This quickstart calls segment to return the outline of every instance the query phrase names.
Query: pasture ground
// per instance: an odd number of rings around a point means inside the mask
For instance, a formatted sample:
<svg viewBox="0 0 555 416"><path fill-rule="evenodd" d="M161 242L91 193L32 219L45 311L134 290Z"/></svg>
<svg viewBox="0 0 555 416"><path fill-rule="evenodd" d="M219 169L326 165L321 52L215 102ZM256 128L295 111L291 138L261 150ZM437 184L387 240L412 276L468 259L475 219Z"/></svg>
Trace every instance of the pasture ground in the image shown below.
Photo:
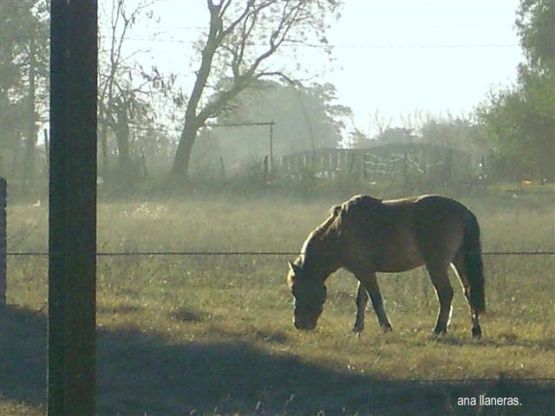
<svg viewBox="0 0 555 416"><path fill-rule="evenodd" d="M437 338L431 336L437 310L435 295L424 270L380 276L380 284L394 333L381 334L372 311L368 310L366 330L359 338L350 332L354 315L355 279L341 270L327 280L329 297L317 330L311 333L296 332L291 324L292 303L285 281L287 256L99 257L98 266L98 415L409 415L549 415L555 403L555 300L555 258L551 256L518 257L485 256L488 314L481 319L485 337L479 341L471 339L469 313L458 283L452 275L455 292L454 313L448 336ZM325 219L329 207L342 198L290 198L275 196L250 197L198 195L188 200L116 202L99 204L98 251L105 252L212 250L297 251L309 231ZM37 257L9 257L8 307L0 316L0 415L39 415L44 413L46 320L46 258ZM489 251L554 250L555 244L555 213L553 193L537 195L467 197L460 199L476 213L481 223L483 249ZM47 208L22 204L9 207L9 251L47 251ZM480 394L490 397L518 397L521 406L456 406L462 397L479 399Z"/></svg>

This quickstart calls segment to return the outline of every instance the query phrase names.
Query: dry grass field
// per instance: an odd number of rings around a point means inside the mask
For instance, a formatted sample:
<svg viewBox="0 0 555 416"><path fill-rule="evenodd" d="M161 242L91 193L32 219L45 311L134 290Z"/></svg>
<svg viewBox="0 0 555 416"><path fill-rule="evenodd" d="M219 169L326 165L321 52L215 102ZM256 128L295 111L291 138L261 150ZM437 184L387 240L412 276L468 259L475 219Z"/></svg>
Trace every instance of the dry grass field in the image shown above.
<svg viewBox="0 0 555 416"><path fill-rule="evenodd" d="M482 318L483 339L471 339L469 313L457 280L451 279L455 290L454 312L449 334L438 339L431 336L437 310L435 295L424 270L380 276L380 284L394 332L383 334L370 310L365 331L359 338L350 332L354 315L355 279L343 270L328 278L328 300L317 330L309 334L294 330L292 323L292 300L285 282L288 256L101 256L98 261L98 395L98 415L444 415L549 415L554 406L555 354L555 256L485 256L488 314ZM199 196L190 199L101 203L98 209L98 250L103 252L235 250L256 251L298 251L307 234L326 217L329 207L342 198ZM44 257L9 257L8 309L0 315L0 415L39 415L44 413L47 274L47 263ZM489 251L555 250L555 209L553 192L537 194L476 196L459 199L476 213L481 223L483 249ZM47 208L21 204L9 206L9 251L47 251ZM518 397L521 406L456 406L460 397L478 398L480 394L495 397Z"/></svg>

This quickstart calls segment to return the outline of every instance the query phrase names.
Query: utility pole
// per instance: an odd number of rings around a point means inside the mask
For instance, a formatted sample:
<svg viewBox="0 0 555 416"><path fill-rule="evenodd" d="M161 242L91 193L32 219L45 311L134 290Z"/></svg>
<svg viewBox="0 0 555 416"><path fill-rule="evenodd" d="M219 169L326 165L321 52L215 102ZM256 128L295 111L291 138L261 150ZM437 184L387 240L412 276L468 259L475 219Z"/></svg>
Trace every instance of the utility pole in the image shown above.
<svg viewBox="0 0 555 416"><path fill-rule="evenodd" d="M50 125L49 229L48 322L48 371L47 375L48 401L48 416L91 416L95 415L96 295L96 237L97 77L97 0L51 0Z"/></svg>
<svg viewBox="0 0 555 416"><path fill-rule="evenodd" d="M7 213L6 209L7 203L7 182L4 178L0 176L0 310L6 306L7 275Z"/></svg>

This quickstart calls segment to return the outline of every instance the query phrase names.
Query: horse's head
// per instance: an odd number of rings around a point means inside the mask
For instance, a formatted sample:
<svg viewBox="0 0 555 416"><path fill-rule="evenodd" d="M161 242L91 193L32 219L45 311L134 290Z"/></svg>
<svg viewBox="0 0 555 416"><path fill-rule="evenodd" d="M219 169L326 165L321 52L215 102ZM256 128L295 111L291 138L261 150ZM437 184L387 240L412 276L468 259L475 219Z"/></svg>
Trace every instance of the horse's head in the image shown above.
<svg viewBox="0 0 555 416"><path fill-rule="evenodd" d="M289 269L288 280L290 288L295 299L294 318L294 324L297 329L307 330L311 330L315 328L319 317L322 313L327 291L323 280L317 276L312 275L302 263L298 261L294 263L289 262Z"/></svg>

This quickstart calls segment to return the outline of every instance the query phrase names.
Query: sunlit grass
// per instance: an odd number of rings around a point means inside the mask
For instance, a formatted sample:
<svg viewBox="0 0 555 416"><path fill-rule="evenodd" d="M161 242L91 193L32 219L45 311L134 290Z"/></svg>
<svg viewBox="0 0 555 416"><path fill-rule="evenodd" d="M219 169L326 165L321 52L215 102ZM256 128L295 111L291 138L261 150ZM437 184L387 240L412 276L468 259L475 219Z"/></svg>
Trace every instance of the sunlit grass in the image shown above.
<svg viewBox="0 0 555 416"><path fill-rule="evenodd" d="M329 279L329 298L317 330L311 333L296 332L291 324L292 310L291 297L285 283L288 257L227 256L151 257L99 257L97 274L98 300L97 323L102 334L142 334L169 346L246 344L277 361L289 356L300 362L334 373L376 378L383 380L495 378L499 376L521 378L555 378L555 301L555 257L489 257L485 258L488 313L482 320L484 339L471 339L469 310L456 279L452 276L455 292L454 313L449 335L439 338L431 337L438 307L435 294L424 270L379 277L394 332L386 335L379 330L373 311L368 310L365 332L359 337L351 333L354 311L355 279L341 270ZM302 201L275 197L252 199L214 197L185 201L158 201L100 204L98 210L98 251L113 252L198 250L298 250L307 233L325 218L329 208L337 199ZM555 238L553 205L539 204L534 200L511 198L478 200L464 197L464 202L476 212L482 226L484 250L554 250ZM125 357L138 354L123 342L117 347L101 342L99 360L101 387L99 398L100 414L138 414L128 402L144 386L132 383L133 374L128 374L130 386L115 389L115 394L110 387L110 375L125 373ZM47 295L45 258L10 257L9 262L8 302L44 315ZM46 250L46 208L20 205L9 208L10 251ZM265 399L286 401L289 383L284 374L282 389ZM179 401L176 397L176 403L161 405L152 414L176 413ZM217 374L232 371L223 367L203 375L217 384ZM150 388L150 394L164 396L163 383ZM0 408L18 407L0 396ZM222 400L230 406L249 407L251 402L239 405L231 399ZM218 384L217 392L221 393L232 387ZM330 397L314 397L314 402L328 402Z"/></svg>

